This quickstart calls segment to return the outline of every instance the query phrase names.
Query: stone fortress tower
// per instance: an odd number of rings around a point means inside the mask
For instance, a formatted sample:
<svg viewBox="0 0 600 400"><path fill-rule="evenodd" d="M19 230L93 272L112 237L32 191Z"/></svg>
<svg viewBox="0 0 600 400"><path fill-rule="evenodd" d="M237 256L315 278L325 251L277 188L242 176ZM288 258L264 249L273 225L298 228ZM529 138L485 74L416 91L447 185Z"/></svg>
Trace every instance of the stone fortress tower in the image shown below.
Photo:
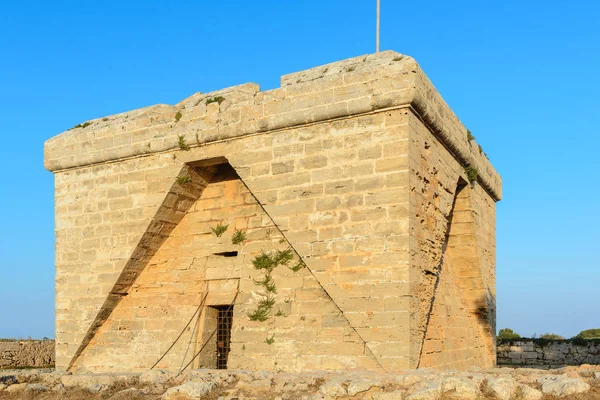
<svg viewBox="0 0 600 400"><path fill-rule="evenodd" d="M158 105L86 122L45 142L45 167L55 175L56 249L56 320L57 368L75 371L138 371L148 369L229 368L295 371L314 369L364 369L386 371L428 367L462 369L475 365L485 367L495 364L495 202L501 199L501 180L489 161L413 59L391 51L344 60L281 77L281 88L262 92L256 84L249 83L206 94L197 93L175 105Z"/></svg>

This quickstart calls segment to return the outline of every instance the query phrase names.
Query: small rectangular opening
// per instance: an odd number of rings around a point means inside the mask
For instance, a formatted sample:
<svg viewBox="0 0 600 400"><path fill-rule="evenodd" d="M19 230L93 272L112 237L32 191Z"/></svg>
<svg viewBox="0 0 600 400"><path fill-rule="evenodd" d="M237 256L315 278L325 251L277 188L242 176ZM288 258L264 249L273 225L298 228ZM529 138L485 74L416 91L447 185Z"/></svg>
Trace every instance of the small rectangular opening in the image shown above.
<svg viewBox="0 0 600 400"><path fill-rule="evenodd" d="M228 252L224 252L214 253L213 255L225 257L234 257L238 256L238 252L236 251L230 251Z"/></svg>

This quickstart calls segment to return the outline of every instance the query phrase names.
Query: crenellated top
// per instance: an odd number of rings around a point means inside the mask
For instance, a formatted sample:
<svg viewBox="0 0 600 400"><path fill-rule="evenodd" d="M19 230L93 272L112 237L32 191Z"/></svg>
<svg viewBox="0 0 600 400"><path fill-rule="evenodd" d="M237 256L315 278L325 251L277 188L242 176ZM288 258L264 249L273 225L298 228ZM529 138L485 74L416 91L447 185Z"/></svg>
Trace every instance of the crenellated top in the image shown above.
<svg viewBox="0 0 600 400"><path fill-rule="evenodd" d="M196 93L173 106L161 104L103 118L92 120L50 139L45 144L45 167L52 172L178 149L178 136L183 135L189 145L198 145L302 125L394 108L410 107L464 166L474 166L479 172L478 180L497 201L501 199L501 178L475 143L468 138L467 130L445 102L414 59L392 51L357 57L286 75L281 78L281 88L261 92L258 84L248 83L204 94Z"/></svg>

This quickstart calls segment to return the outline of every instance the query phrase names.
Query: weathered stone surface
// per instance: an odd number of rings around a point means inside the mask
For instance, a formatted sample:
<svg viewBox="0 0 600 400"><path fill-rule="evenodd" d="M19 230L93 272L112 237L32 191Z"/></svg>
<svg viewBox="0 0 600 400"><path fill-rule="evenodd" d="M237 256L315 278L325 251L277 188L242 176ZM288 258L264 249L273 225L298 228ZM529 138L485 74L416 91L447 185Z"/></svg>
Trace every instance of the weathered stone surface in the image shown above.
<svg viewBox="0 0 600 400"><path fill-rule="evenodd" d="M520 383L517 387L516 392L517 393L516 397L522 400L538 400L542 398L543 397L543 393L539 390L533 388L527 385L521 384Z"/></svg>
<svg viewBox="0 0 600 400"><path fill-rule="evenodd" d="M437 380L426 383L406 397L406 400L435 400L439 399L442 393L442 386L440 380Z"/></svg>
<svg viewBox="0 0 600 400"><path fill-rule="evenodd" d="M512 377L495 377L487 380L487 386L491 392L500 400L510 400L513 396L515 392L516 388L516 383Z"/></svg>
<svg viewBox="0 0 600 400"><path fill-rule="evenodd" d="M161 399L168 400L189 400L201 398L206 395L210 393L216 386L216 384L209 382L188 382L181 385L173 387L167 390Z"/></svg>
<svg viewBox="0 0 600 400"><path fill-rule="evenodd" d="M365 392L369 390L374 386L378 386L378 382L372 379L366 378L364 379L352 379L347 387L347 392L349 396L354 396L360 393Z"/></svg>
<svg viewBox="0 0 600 400"><path fill-rule="evenodd" d="M404 392L400 390L395 391L379 393L375 393L372 397L372 400L394 400L403 399L404 397Z"/></svg>
<svg viewBox="0 0 600 400"><path fill-rule="evenodd" d="M11 385L4 389L5 392L13 393L20 392L26 390L26 389L28 385L27 383L18 383L20 384L15 384Z"/></svg>
<svg viewBox="0 0 600 400"><path fill-rule="evenodd" d="M600 368L595 365L549 372L529 369L499 369L483 370L476 373L449 371L434 373L423 370L412 370L391 374L360 370L339 372L317 371L302 373L278 373L270 371L256 371L238 370L216 371L201 370L182 375L163 384L142 384L136 375L119 376L103 374L88 374L66 387L61 383L52 388L53 396L67 397L72 392L81 393L81 388L93 392L93 396L118 400L163 398L173 400L185 400L210 397L229 400L274 398L287 399L327 400L353 398L381 400L400 399L446 399L450 400L491 398L500 399L541 400L543 393L536 389L537 385L546 386L546 395L556 398L572 395L583 396L592 386L596 392L600 386L592 373ZM49 386L38 382L52 381L44 375L74 376L56 372L39 373L20 376L23 381L6 387L10 392L47 391ZM582 378L570 378L568 374L578 373ZM254 379L260 382L253 386Z"/></svg>
<svg viewBox="0 0 600 400"><path fill-rule="evenodd" d="M577 378L571 378L563 376L549 375L548 376L544 376L538 379L538 381L542 386L542 392L546 394L551 394L557 396L563 396L586 392L590 389L590 385L581 379Z"/></svg>
<svg viewBox="0 0 600 400"><path fill-rule="evenodd" d="M49 390L49 388L41 384L37 383L30 383L29 385L28 383L25 389L25 390L29 391L40 392L44 392Z"/></svg>
<svg viewBox="0 0 600 400"><path fill-rule="evenodd" d="M160 385L164 384L175 376L167 371L157 370L149 370L142 373L139 377L139 383L147 385Z"/></svg>
<svg viewBox="0 0 600 400"><path fill-rule="evenodd" d="M442 384L442 391L445 397L445 398L470 400L477 399L480 395L479 385L471 379L459 377L448 377L443 379Z"/></svg>
<svg viewBox="0 0 600 400"><path fill-rule="evenodd" d="M61 384L66 388L71 388L76 387L84 389L94 393L96 393L106 389L118 383L131 384L137 379L137 375L123 374L118 375L116 374L109 374L105 375L99 374L76 374L74 375L63 375L60 379Z"/></svg>
<svg viewBox="0 0 600 400"><path fill-rule="evenodd" d="M142 397L143 393L142 391L136 388L129 388L118 392L109 398L109 400L130 400Z"/></svg>
<svg viewBox="0 0 600 400"><path fill-rule="evenodd" d="M18 383L17 377L12 372L4 373L0 372L0 384L3 384L10 385Z"/></svg>
<svg viewBox="0 0 600 400"><path fill-rule="evenodd" d="M332 397L345 396L347 393L347 391L343 384L343 381L339 380L331 380L320 386L319 392L324 395Z"/></svg>

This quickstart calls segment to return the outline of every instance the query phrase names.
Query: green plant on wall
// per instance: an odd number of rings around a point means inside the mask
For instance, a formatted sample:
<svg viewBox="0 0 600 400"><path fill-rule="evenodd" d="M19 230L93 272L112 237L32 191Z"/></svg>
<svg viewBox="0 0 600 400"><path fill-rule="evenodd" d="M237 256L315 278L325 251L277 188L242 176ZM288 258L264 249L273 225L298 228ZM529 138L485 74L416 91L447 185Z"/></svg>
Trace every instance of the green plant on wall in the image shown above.
<svg viewBox="0 0 600 400"><path fill-rule="evenodd" d="M184 135L178 135L178 145L180 149L186 151L190 150L190 146L187 143Z"/></svg>
<svg viewBox="0 0 600 400"><path fill-rule="evenodd" d="M178 176L176 179L177 184L182 185L188 184L191 183L191 179L188 175L184 175L182 176Z"/></svg>
<svg viewBox="0 0 600 400"><path fill-rule="evenodd" d="M472 135L471 131L467 129L467 137L468 141L476 140L475 139L474 135Z"/></svg>
<svg viewBox="0 0 600 400"><path fill-rule="evenodd" d="M265 321L270 317L275 301L273 294L277 293L277 288L271 274L278 266L282 265L286 266L295 272L304 267L305 265L301 260L292 266L290 266L290 262L294 259L294 254L290 246L287 249L268 252L263 251L251 261L255 269L263 272L263 279L253 279L254 283L264 289L263 297L257 304L257 308L247 314L250 320L255 321ZM274 316L285 316L285 314L279 309Z"/></svg>
<svg viewBox="0 0 600 400"><path fill-rule="evenodd" d="M244 230L239 230L237 228L234 232L234 233L232 236L232 244L236 245L239 244L240 244L246 240L247 240L246 234Z"/></svg>
<svg viewBox="0 0 600 400"><path fill-rule="evenodd" d="M211 231L216 235L214 236L220 237L226 232L229 226L229 224L225 225L218 224L216 227L210 227Z"/></svg>
<svg viewBox="0 0 600 400"><path fill-rule="evenodd" d="M274 335L275 337L274 333L271 337L267 337L267 340L266 338L265 343L269 345L273 344L275 340L274 339Z"/></svg>
<svg viewBox="0 0 600 400"><path fill-rule="evenodd" d="M478 172L476 168L471 166L469 166L465 168L465 172L469 181L469 182L473 183L474 182L478 179Z"/></svg>
<svg viewBox="0 0 600 400"><path fill-rule="evenodd" d="M79 124L69 129L70 130L76 129L79 128L87 128L85 127L89 126L93 124L90 122L84 122L83 124Z"/></svg>
<svg viewBox="0 0 600 400"><path fill-rule="evenodd" d="M214 96L210 98L207 98L205 104L208 105L216 102L219 104L221 104L225 99L224 97L220 96Z"/></svg>

